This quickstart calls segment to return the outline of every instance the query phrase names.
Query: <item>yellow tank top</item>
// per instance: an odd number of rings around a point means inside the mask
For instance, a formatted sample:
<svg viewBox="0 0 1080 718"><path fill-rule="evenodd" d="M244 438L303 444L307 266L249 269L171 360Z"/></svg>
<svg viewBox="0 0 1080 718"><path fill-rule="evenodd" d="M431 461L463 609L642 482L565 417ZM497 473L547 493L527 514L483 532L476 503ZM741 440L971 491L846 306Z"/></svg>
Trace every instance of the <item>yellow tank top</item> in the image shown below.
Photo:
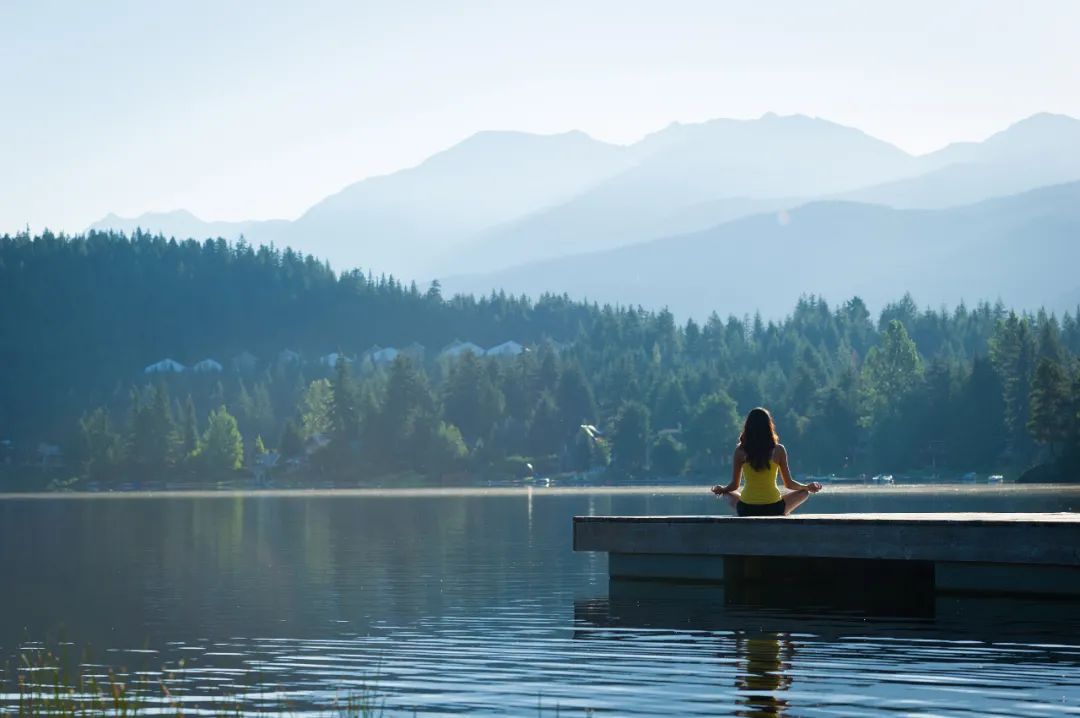
<svg viewBox="0 0 1080 718"><path fill-rule="evenodd" d="M768 466L761 470L754 469L748 461L742 465L743 487L741 494L741 499L744 503L759 505L770 504L780 501L782 497L776 482L779 465L774 461L770 460Z"/></svg>

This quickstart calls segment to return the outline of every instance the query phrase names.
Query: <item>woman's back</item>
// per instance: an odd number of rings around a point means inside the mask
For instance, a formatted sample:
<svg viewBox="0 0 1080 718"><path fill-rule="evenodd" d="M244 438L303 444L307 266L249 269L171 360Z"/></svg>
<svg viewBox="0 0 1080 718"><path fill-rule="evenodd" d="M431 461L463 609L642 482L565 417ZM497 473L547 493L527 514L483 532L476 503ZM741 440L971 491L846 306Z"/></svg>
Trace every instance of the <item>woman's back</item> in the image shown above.
<svg viewBox="0 0 1080 718"><path fill-rule="evenodd" d="M715 494L728 497L739 516L785 516L806 500L811 493L815 493L822 488L818 482L802 484L792 479L786 448L781 444L770 414L763 407L756 407L749 412L732 459L732 475L728 485L715 485L712 490ZM781 495L777 482L778 473L783 479L784 485L791 490L785 495Z"/></svg>
<svg viewBox="0 0 1080 718"><path fill-rule="evenodd" d="M781 500L782 496L777 486L777 474L780 466L770 457L768 465L761 469L755 469L748 460L742 466L742 470L744 485L741 492L741 500L748 504L770 504Z"/></svg>

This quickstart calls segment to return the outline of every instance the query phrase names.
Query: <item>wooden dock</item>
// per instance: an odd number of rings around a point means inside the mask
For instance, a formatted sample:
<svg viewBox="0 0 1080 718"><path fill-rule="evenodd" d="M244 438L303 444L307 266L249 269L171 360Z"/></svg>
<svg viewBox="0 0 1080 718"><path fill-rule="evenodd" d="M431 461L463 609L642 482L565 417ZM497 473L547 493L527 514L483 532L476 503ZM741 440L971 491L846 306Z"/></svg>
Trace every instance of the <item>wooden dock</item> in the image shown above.
<svg viewBox="0 0 1080 718"><path fill-rule="evenodd" d="M608 552L611 578L660 579L725 582L779 579L806 583L845 582L879 585L890 582L916 590L1080 596L1080 513L1046 514L952 513L898 514L851 514L745 518L722 516L579 516L574 519L574 550Z"/></svg>

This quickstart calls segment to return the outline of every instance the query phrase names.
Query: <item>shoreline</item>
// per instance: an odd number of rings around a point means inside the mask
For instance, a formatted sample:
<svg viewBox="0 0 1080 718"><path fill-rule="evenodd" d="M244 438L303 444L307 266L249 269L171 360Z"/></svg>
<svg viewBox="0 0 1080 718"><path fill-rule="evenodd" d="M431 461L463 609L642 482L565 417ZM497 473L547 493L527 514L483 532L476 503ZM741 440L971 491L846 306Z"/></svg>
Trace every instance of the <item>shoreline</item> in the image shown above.
<svg viewBox="0 0 1080 718"><path fill-rule="evenodd" d="M340 488L190 489L111 491L70 491L0 492L0 501L86 500L213 499L238 498L358 498L504 496L551 495L647 495L652 494L685 495L708 494L709 486L704 484L688 486L656 485L628 486L528 486L379 488L374 487ZM975 493L982 495L1033 495L1064 494L1080 496L1080 484L914 484L885 486L847 485L825 486L826 495L920 495L950 493L958 494Z"/></svg>

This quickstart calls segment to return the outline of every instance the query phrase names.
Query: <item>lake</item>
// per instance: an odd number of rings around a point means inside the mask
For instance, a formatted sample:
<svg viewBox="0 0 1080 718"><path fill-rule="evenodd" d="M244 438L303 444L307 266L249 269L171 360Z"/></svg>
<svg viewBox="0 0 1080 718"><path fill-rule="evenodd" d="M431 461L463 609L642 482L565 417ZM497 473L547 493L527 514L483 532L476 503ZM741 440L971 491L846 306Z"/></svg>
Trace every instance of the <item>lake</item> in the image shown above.
<svg viewBox="0 0 1080 718"><path fill-rule="evenodd" d="M732 599L720 587L618 582L608 585L605 556L571 551L571 517L577 514L682 514L727 513L703 486L665 489L534 489L13 497L0 497L0 662L8 665L0 707L14 709L13 676L18 657L45 647L101 676L109 666L160 703L162 681L187 714L199 709L323 711L362 693L393 715L472 713L527 715L1045 716L1080 715L1080 602L937 596L881 610L848 604L804 605L794 596ZM1080 507L1078 488L961 486L955 487L831 488L811 499L801 512L892 511L1077 511Z"/></svg>

